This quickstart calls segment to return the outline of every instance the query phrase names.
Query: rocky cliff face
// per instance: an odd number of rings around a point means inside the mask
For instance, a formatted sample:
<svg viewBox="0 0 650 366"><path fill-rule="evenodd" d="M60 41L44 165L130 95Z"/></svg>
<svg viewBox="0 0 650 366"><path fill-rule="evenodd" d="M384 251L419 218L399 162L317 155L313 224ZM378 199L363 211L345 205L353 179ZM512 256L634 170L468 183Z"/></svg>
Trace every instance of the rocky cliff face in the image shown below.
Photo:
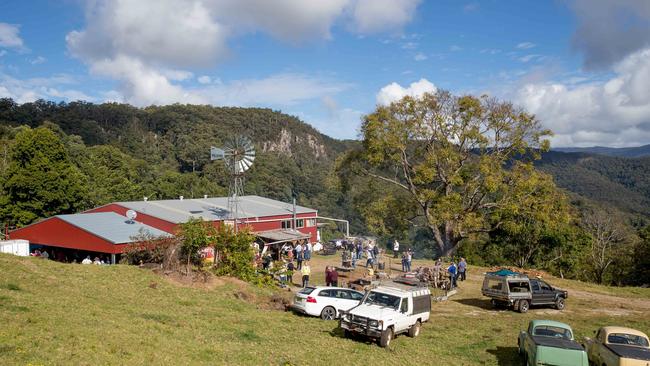
<svg viewBox="0 0 650 366"><path fill-rule="evenodd" d="M313 154L316 159L326 159L328 156L325 145L321 142L319 138L311 134L295 135L288 130L283 128L280 132L278 139L275 141L264 141L262 144L262 149L265 153L270 151L283 153L289 156L294 156L295 151L303 144Z"/></svg>

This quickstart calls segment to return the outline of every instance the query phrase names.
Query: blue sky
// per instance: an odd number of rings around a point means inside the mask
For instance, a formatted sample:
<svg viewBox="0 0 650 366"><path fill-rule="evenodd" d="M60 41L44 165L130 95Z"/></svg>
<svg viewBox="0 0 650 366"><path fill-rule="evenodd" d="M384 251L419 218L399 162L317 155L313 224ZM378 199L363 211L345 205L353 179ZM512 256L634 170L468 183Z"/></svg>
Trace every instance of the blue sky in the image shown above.
<svg viewBox="0 0 650 366"><path fill-rule="evenodd" d="M297 116L328 135L339 138L357 138L361 116L372 111L378 103L387 103L407 94L415 95L444 88L458 94L487 94L510 100L536 114L543 124L555 131L554 146L629 146L650 143L650 4L647 0L485 1L360 0L333 0L314 2L294 0L172 0L24 1L10 0L0 3L0 96L26 102L40 98L59 101L88 100L93 102L116 101L142 106L154 104L189 103L270 107Z"/></svg>

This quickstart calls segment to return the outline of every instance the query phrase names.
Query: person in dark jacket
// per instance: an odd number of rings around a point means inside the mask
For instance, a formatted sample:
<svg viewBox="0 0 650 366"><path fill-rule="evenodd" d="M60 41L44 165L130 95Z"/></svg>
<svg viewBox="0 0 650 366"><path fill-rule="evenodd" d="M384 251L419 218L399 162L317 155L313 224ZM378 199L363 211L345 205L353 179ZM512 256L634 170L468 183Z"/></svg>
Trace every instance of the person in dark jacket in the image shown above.
<svg viewBox="0 0 650 366"><path fill-rule="evenodd" d="M331 271L330 266L326 266L325 271L325 280L326 286L331 286Z"/></svg>
<svg viewBox="0 0 650 366"><path fill-rule="evenodd" d="M335 267L331 267L330 272L330 282L331 286L336 287L338 286L338 273Z"/></svg>

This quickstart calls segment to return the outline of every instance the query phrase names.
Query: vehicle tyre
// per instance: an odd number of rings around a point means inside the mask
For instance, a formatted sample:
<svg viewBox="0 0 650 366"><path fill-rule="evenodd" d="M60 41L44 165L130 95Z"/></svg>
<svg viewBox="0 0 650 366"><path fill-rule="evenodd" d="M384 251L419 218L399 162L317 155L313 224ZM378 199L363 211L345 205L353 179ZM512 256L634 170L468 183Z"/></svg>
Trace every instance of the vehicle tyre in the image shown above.
<svg viewBox="0 0 650 366"><path fill-rule="evenodd" d="M521 313L526 313L529 309L529 304L528 300L520 300L519 303L518 311Z"/></svg>
<svg viewBox="0 0 650 366"><path fill-rule="evenodd" d="M409 337L413 338L418 336L420 332L421 328L421 322L418 320L414 325L409 328L408 335Z"/></svg>
<svg viewBox="0 0 650 366"><path fill-rule="evenodd" d="M335 308L331 306L324 307L321 313L321 318L324 320L332 320L336 319L337 315L337 312Z"/></svg>
<svg viewBox="0 0 650 366"><path fill-rule="evenodd" d="M344 329L344 337L347 338L352 338L353 335L352 332L346 329Z"/></svg>
<svg viewBox="0 0 650 366"><path fill-rule="evenodd" d="M558 310L564 310L565 306L565 299L561 297L558 297L555 303L555 308Z"/></svg>
<svg viewBox="0 0 650 366"><path fill-rule="evenodd" d="M393 329L391 328L387 328L387 329L383 331L379 340L379 346L384 348L389 346L391 341L392 341L393 335Z"/></svg>

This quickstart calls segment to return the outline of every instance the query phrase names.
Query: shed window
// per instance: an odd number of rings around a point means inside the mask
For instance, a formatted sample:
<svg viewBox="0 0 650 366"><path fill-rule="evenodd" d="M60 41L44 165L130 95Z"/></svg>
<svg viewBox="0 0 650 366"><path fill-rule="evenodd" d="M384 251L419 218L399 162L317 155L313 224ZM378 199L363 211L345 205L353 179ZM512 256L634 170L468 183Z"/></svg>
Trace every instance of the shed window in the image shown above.
<svg viewBox="0 0 650 366"><path fill-rule="evenodd" d="M282 229L290 229L291 227L291 220L284 220L286 221L282 221Z"/></svg>
<svg viewBox="0 0 650 366"><path fill-rule="evenodd" d="M300 228L304 227L304 219L297 219L296 222L296 228Z"/></svg>

